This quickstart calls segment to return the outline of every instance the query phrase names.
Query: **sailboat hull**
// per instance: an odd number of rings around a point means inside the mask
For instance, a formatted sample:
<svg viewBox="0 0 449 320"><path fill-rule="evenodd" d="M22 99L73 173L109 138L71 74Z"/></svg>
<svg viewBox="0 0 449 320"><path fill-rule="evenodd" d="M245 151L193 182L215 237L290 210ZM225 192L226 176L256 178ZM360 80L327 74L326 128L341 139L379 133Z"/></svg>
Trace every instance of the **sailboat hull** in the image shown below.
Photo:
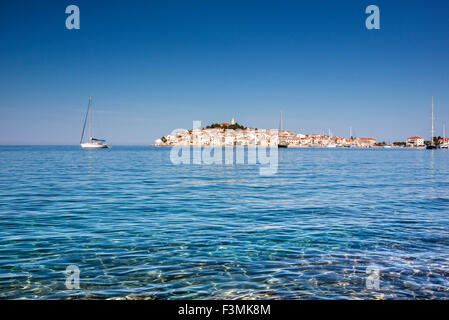
<svg viewBox="0 0 449 320"><path fill-rule="evenodd" d="M101 149L108 148L110 147L106 144L88 143L81 143L81 148L86 149Z"/></svg>

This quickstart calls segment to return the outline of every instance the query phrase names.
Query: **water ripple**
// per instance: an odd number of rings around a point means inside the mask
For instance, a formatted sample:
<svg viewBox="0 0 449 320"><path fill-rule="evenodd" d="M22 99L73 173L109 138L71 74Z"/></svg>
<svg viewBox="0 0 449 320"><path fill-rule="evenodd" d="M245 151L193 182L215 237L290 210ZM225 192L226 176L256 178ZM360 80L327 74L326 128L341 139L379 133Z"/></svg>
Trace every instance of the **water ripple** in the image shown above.
<svg viewBox="0 0 449 320"><path fill-rule="evenodd" d="M172 165L169 161L169 148L117 147L111 150L83 151L75 147L0 147L0 298L63 299L86 298L155 299L382 299L449 298L449 152L442 150L434 152L410 150L327 150L312 149L282 150L278 174L272 177L259 176L258 167L249 165ZM81 290L66 290L64 270L72 263L81 269ZM380 289L367 289L366 284L368 266L377 266L380 271Z"/></svg>

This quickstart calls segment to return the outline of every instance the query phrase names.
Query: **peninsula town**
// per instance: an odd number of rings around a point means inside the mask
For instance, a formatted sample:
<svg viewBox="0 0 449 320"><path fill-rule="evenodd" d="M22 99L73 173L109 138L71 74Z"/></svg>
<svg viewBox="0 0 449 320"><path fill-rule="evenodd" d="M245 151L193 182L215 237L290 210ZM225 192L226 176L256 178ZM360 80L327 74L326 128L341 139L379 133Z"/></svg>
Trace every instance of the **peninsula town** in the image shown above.
<svg viewBox="0 0 449 320"><path fill-rule="evenodd" d="M377 142L376 139L369 137L363 137L359 138L351 136L347 138L338 136L319 134L312 134L294 133L288 130L276 129L268 129L248 128L236 123L233 118L231 123L216 123L201 129L183 130L179 130L155 140L155 146L199 146L222 147L232 147L237 146L244 147L253 146L276 147L281 145L291 148L307 148L311 147L328 148L344 147L349 148L393 148L391 147L425 148L426 142L423 138L416 136L407 138L406 142L396 142L389 144L382 142ZM435 141L443 145L449 143L449 139L440 137Z"/></svg>

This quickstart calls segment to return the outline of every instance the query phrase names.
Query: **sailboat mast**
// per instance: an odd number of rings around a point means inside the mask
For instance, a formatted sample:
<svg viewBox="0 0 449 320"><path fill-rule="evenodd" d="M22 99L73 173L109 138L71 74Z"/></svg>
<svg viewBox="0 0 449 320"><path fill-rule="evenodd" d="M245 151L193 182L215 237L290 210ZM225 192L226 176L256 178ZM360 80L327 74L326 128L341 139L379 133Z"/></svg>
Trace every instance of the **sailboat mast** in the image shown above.
<svg viewBox="0 0 449 320"><path fill-rule="evenodd" d="M446 142L446 123L443 123L443 143Z"/></svg>
<svg viewBox="0 0 449 320"><path fill-rule="evenodd" d="M281 127L281 115L282 111L280 111L280 115L278 129L280 133Z"/></svg>
<svg viewBox="0 0 449 320"><path fill-rule="evenodd" d="M431 138L431 144L434 145L434 97L432 94L432 121Z"/></svg>
<svg viewBox="0 0 449 320"><path fill-rule="evenodd" d="M282 131L283 129L283 125L282 114L282 110L280 110L280 115L279 130Z"/></svg>
<svg viewBox="0 0 449 320"><path fill-rule="evenodd" d="M89 100L90 117L89 120L89 139L91 140L92 136L93 138L92 131L92 112L93 114L92 109L92 98L90 95Z"/></svg>
<svg viewBox="0 0 449 320"><path fill-rule="evenodd" d="M89 102L87 111L85 117L83 127L82 133L80 141L80 145L83 141L85 130L85 128L89 114L90 108L90 102Z"/></svg>

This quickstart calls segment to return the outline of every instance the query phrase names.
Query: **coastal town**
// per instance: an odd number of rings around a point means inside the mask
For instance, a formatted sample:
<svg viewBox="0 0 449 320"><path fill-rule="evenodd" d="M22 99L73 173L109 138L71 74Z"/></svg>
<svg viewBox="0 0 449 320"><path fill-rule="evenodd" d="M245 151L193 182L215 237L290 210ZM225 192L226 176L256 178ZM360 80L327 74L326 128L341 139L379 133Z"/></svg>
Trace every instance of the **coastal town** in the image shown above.
<svg viewBox="0 0 449 320"><path fill-rule="evenodd" d="M351 136L347 138L338 136L319 134L311 134L295 133L288 130L276 129L268 129L248 128L236 123L233 117L230 123L216 123L206 127L189 130L178 130L155 140L155 146L199 146L222 147L232 147L236 146L245 147L251 146L301 148L310 148L310 147L323 148L416 148L414 149L426 148L427 141L420 137L416 136L409 137L405 142L395 142L391 144L376 141L373 137L363 137L359 138ZM449 138L444 138L438 137L435 142L443 148L447 148L449 144Z"/></svg>

